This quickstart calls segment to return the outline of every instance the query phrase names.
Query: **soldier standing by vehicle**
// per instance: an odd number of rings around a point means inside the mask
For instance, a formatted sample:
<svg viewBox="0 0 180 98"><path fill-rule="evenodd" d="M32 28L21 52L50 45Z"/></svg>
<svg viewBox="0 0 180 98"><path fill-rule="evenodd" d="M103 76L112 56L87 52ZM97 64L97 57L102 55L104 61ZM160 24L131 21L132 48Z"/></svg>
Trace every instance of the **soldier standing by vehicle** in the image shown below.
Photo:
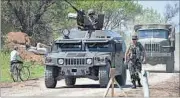
<svg viewBox="0 0 180 98"><path fill-rule="evenodd" d="M136 35L133 35L132 38L132 42L129 47L125 55L126 56L125 58L125 62L127 62L130 73L131 79L133 85L132 88L136 88L136 81L138 81L138 86L141 87L142 87L140 80L139 74L140 74L142 67L142 62L145 62L145 52L144 48L140 42L137 42L138 38Z"/></svg>

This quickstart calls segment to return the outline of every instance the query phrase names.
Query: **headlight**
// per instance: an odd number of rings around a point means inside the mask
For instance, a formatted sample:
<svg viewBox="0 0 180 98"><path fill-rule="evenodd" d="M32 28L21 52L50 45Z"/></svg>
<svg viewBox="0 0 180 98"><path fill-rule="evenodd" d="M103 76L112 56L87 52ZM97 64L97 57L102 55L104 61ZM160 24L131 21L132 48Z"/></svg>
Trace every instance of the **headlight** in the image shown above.
<svg viewBox="0 0 180 98"><path fill-rule="evenodd" d="M64 60L63 59L59 59L58 62L61 66L64 62Z"/></svg>
<svg viewBox="0 0 180 98"><path fill-rule="evenodd" d="M92 64L92 60L93 59L89 58L87 59L86 60L87 65L88 64Z"/></svg>

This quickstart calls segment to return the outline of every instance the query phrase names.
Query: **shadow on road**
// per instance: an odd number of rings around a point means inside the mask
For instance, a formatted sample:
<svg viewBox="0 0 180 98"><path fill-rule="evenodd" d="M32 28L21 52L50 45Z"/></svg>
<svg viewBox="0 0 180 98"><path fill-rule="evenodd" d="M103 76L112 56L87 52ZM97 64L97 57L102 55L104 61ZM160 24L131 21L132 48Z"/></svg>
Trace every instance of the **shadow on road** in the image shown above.
<svg viewBox="0 0 180 98"><path fill-rule="evenodd" d="M68 86L56 87L55 89L68 88L100 88L100 85L98 84L86 84L84 85L80 85Z"/></svg>
<svg viewBox="0 0 180 98"><path fill-rule="evenodd" d="M122 88L131 88L133 86L131 85L124 85L126 86L122 86Z"/></svg>
<svg viewBox="0 0 180 98"><path fill-rule="evenodd" d="M86 85L81 85L67 86L57 87L54 89L58 89L69 88L107 88L105 87L100 87L100 85L98 84L84 84ZM130 88L132 86L130 85L124 85L126 86L122 86L122 88ZM116 85L113 87L118 88L118 86Z"/></svg>
<svg viewBox="0 0 180 98"><path fill-rule="evenodd" d="M148 72L153 73L168 73L166 71L162 70L147 70ZM180 73L180 71L174 71L174 73Z"/></svg>

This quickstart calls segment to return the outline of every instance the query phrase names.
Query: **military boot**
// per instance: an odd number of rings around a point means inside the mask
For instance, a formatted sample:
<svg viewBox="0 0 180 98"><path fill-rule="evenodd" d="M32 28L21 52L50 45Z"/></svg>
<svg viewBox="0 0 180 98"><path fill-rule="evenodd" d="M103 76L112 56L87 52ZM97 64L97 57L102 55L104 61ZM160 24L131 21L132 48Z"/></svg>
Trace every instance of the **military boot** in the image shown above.
<svg viewBox="0 0 180 98"><path fill-rule="evenodd" d="M132 84L132 89L136 89L136 83L137 82L133 81L132 82L133 86Z"/></svg>
<svg viewBox="0 0 180 98"><path fill-rule="evenodd" d="M142 85L140 79L138 79L138 87L142 87Z"/></svg>

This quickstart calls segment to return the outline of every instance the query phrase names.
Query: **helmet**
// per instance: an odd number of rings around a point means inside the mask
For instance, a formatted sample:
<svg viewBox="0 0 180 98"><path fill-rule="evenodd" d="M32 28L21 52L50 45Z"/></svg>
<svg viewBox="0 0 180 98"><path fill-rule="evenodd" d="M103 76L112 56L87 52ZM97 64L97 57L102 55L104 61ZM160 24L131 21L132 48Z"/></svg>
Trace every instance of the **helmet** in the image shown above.
<svg viewBox="0 0 180 98"><path fill-rule="evenodd" d="M95 13L94 9L89 9L88 11L88 15L95 15Z"/></svg>
<svg viewBox="0 0 180 98"><path fill-rule="evenodd" d="M132 38L132 40L137 40L138 38L138 36L137 35L133 35Z"/></svg>
<svg viewBox="0 0 180 98"><path fill-rule="evenodd" d="M14 50L17 50L19 48L16 46L14 46Z"/></svg>

